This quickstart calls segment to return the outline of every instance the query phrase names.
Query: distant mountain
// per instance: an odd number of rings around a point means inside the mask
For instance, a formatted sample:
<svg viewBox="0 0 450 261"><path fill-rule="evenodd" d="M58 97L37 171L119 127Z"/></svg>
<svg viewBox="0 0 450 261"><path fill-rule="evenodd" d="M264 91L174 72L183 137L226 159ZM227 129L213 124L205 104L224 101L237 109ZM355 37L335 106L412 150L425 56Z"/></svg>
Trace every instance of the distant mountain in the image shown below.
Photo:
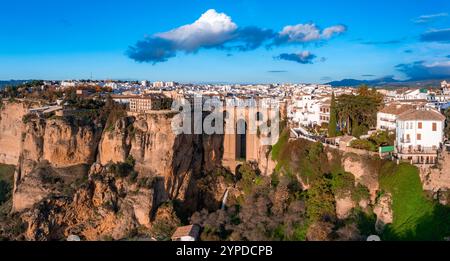
<svg viewBox="0 0 450 261"><path fill-rule="evenodd" d="M394 88L399 87L440 87L440 82L445 79L441 79L409 80L403 81L397 80L390 76L386 77L380 78L379 79L369 80L345 79L338 81L334 81L326 83L334 87L355 87L364 84L371 86L378 87L390 87Z"/></svg>
<svg viewBox="0 0 450 261"><path fill-rule="evenodd" d="M5 86L12 85L18 85L28 81L29 80L15 80L1 81L0 79L0 89L4 88Z"/></svg>
<svg viewBox="0 0 450 261"><path fill-rule="evenodd" d="M358 86L364 84L372 86L379 86L394 83L398 83L402 81L395 80L393 77L389 76L388 77L378 78L380 79L368 80L347 79L344 79L340 81L333 81L328 83L326 83L335 87L344 86L351 86L349 87Z"/></svg>

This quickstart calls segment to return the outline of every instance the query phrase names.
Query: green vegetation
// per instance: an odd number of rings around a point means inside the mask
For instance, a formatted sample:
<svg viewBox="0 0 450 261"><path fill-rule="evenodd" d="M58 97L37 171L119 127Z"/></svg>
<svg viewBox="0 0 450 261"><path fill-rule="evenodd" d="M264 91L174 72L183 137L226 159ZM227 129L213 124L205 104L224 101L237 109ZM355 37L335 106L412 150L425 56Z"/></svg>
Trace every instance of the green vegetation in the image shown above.
<svg viewBox="0 0 450 261"><path fill-rule="evenodd" d="M324 220L329 220L336 216L335 209L335 199L332 190L332 184L328 178L324 177L325 178L319 179L313 183L307 191L306 210L308 219L310 223L317 222Z"/></svg>
<svg viewBox="0 0 450 261"><path fill-rule="evenodd" d="M151 234L159 241L170 241L171 237L177 228L177 227L181 225L181 222L177 216L174 210L173 203L171 202L167 202L160 206L159 206L158 210L157 217L154 222L151 229ZM158 213L162 213L159 217Z"/></svg>
<svg viewBox="0 0 450 261"><path fill-rule="evenodd" d="M289 139L289 132L286 130L282 132L277 142L272 148L272 158L275 160L279 158L279 156L281 149L285 146Z"/></svg>
<svg viewBox="0 0 450 261"><path fill-rule="evenodd" d="M395 141L395 134L389 133L386 131L380 131L382 132L377 132L371 135L369 138L365 139L358 139L351 142L351 147L375 152L378 152L379 147L388 146L393 146Z"/></svg>
<svg viewBox="0 0 450 261"><path fill-rule="evenodd" d="M105 130L111 132L114 130L116 122L127 115L126 107L117 103L112 100L111 96L107 96L106 102L104 108L105 111L108 112L108 116L106 122ZM130 132L133 132L135 130L129 129ZM130 125L131 127L129 128L132 128L132 124Z"/></svg>
<svg viewBox="0 0 450 261"><path fill-rule="evenodd" d="M29 114L24 115L22 119L22 121L25 125L26 124L30 122L35 119L38 119L38 116L37 115L32 113L27 113Z"/></svg>
<svg viewBox="0 0 450 261"><path fill-rule="evenodd" d="M332 95L330 109L330 118L328 126L328 137L336 137L337 135L337 119L336 102L335 95L333 91Z"/></svg>
<svg viewBox="0 0 450 261"><path fill-rule="evenodd" d="M365 133L376 124L376 114L383 100L383 96L374 89L370 89L366 86L362 85L358 90L357 95L349 95L345 94L338 97L336 109L338 117L338 123L340 127L340 130L352 136L359 137Z"/></svg>
<svg viewBox="0 0 450 261"><path fill-rule="evenodd" d="M341 170L341 166L338 153L329 152L336 156L330 160L328 159L323 146L320 142L315 143L301 139L295 140L288 142L287 137L283 137L284 133L280 138L280 141L274 146L274 150L272 152L273 159L277 161L276 171L284 174L285 175L296 177L297 176L302 178L305 183L312 183L326 173L338 172Z"/></svg>
<svg viewBox="0 0 450 261"><path fill-rule="evenodd" d="M448 140L449 138L450 140L450 108L449 108L445 111L444 115L446 116L446 121L445 134Z"/></svg>
<svg viewBox="0 0 450 261"><path fill-rule="evenodd" d="M377 151L377 146L368 140L364 139L356 139L358 140L353 140L350 145L353 148L370 151L375 152Z"/></svg>
<svg viewBox="0 0 450 261"><path fill-rule="evenodd" d="M0 164L0 205L1 205L9 199L10 199L11 195L13 186L13 179L15 167L10 165L8 165Z"/></svg>
<svg viewBox="0 0 450 261"><path fill-rule="evenodd" d="M392 194L393 201L392 206L394 216L394 220L393 224L388 225L383 234L383 239L390 240L441 240L446 236L450 236L450 210L443 206L426 198L419 176L418 170L416 167L406 164L395 165L393 162L387 162L383 167L380 177L380 185L381 189Z"/></svg>
<svg viewBox="0 0 450 261"><path fill-rule="evenodd" d="M111 164L110 169L110 170L114 175L115 177L124 178L130 176L130 180L133 181L137 181L137 176L138 176L134 169L135 164L135 160L130 154L125 161L126 162Z"/></svg>

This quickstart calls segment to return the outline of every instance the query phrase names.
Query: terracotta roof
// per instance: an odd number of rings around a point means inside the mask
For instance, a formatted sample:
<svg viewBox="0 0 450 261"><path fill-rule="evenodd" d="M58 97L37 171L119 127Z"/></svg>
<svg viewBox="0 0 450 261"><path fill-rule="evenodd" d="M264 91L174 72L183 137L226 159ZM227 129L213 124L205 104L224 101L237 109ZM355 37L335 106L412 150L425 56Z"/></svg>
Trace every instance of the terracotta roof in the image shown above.
<svg viewBox="0 0 450 261"><path fill-rule="evenodd" d="M402 104L397 103L393 104L390 104L386 106L379 112L383 113L397 115L399 115L414 108L414 106L409 104Z"/></svg>
<svg viewBox="0 0 450 261"><path fill-rule="evenodd" d="M175 240L185 236L190 236L196 238L198 237L199 231L200 229L198 225L187 225L189 226L178 227L172 236L172 240Z"/></svg>
<svg viewBox="0 0 450 261"><path fill-rule="evenodd" d="M434 110L430 109L412 109L399 115L398 120L404 121L413 120L418 120L431 121L429 120L438 121L445 121L445 116L438 112Z"/></svg>

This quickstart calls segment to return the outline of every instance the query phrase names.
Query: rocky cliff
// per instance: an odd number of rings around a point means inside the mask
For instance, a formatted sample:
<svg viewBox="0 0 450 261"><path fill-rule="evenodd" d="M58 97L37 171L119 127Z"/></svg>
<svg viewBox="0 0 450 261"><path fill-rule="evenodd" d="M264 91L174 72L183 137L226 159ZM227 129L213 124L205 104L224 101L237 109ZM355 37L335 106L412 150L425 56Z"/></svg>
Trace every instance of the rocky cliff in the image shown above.
<svg viewBox="0 0 450 261"><path fill-rule="evenodd" d="M53 175L69 182L74 180L79 177L87 175L87 168L95 161L98 144L100 140L102 132L102 128L93 124L83 124L72 118L67 119L63 118L51 118L49 119L35 119L31 120L24 125L20 148L21 146L21 152L18 165L15 176L15 188L13 200L13 211L19 211L28 208L50 193L51 189L45 189L42 183L47 176Z"/></svg>
<svg viewBox="0 0 450 261"><path fill-rule="evenodd" d="M66 238L69 234L76 234L84 239L95 240L107 238L120 239L130 237L143 229L151 230L158 215L160 206L172 204L177 216L186 220L193 212L203 209L215 210L221 207L225 193L229 195L229 201L240 193L232 188L233 177L230 172L222 167L224 136L220 135L196 135L184 134L176 135L172 130L173 113L163 112L142 115L122 113L112 121L105 122L97 119L86 118L84 112L61 116L24 117L30 106L17 102L3 106L0 134L2 145L0 149L2 163L7 163L16 165L12 205L12 210L26 225L25 237L30 240L54 240ZM257 163L262 173L269 173L274 167L269 147L260 147L257 153L262 160Z"/></svg>
<svg viewBox="0 0 450 261"><path fill-rule="evenodd" d="M173 114L165 113L125 116L116 120L112 126L105 128L94 121L88 122L79 120L75 117L48 117L32 118L21 121L27 110L18 103L3 107L0 137L10 147L1 147L3 163L17 164L12 203L12 212L18 213L27 226L25 237L30 240L43 240L62 239L73 233L90 240L106 238L120 239L130 236L142 227L150 229L161 204L170 201L178 201L177 210L189 214L206 205L201 200L211 201L203 198L196 183L220 166L223 149L223 137L202 135L176 135L172 132L171 125ZM224 196L225 185L216 184L224 189L213 195L213 201L218 202ZM10 130L12 125L16 127L14 132ZM220 183L224 179L213 179Z"/></svg>
<svg viewBox="0 0 450 261"><path fill-rule="evenodd" d="M3 101L0 107L0 163L5 164L15 165L18 163L19 157L21 153L21 137L24 125L22 121L22 117L28 112L29 106L28 104L20 102Z"/></svg>

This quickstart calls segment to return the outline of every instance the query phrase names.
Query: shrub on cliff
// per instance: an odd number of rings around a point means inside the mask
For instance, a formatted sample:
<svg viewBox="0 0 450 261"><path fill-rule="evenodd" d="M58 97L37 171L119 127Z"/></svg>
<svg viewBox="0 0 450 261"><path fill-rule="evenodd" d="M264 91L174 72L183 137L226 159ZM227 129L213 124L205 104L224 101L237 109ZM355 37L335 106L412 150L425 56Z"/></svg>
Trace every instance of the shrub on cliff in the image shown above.
<svg viewBox="0 0 450 261"><path fill-rule="evenodd" d="M134 181L136 181L137 175L134 170L135 162L134 158L130 155L129 155L124 163L115 163L110 166L110 168L111 172L116 176L114 177L124 178L130 176L128 175L132 176Z"/></svg>
<svg viewBox="0 0 450 261"><path fill-rule="evenodd" d="M170 241L171 237L177 228L177 227L181 225L181 221L177 216L174 210L172 202L166 202L159 207L155 216L155 220L152 224L151 233L158 241Z"/></svg>
<svg viewBox="0 0 450 261"><path fill-rule="evenodd" d="M14 166L0 164L0 205L7 201L7 200L11 198L12 194L11 195L13 184Z"/></svg>
<svg viewBox="0 0 450 261"><path fill-rule="evenodd" d="M2 180L0 180L0 205L4 203L6 200L10 198L11 194L11 189L12 191L11 185L6 182Z"/></svg>

